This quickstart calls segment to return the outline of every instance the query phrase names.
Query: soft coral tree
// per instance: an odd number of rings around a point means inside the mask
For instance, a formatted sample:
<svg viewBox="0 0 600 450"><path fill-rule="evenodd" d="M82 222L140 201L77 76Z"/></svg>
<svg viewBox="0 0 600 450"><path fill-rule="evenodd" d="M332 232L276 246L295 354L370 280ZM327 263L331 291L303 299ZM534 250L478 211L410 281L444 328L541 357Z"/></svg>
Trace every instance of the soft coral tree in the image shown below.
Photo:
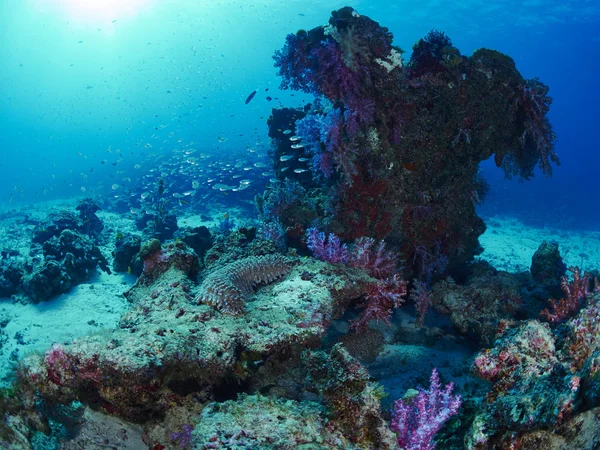
<svg viewBox="0 0 600 450"><path fill-rule="evenodd" d="M550 89L536 78L525 81L521 94L516 101L523 119L524 129L521 139L521 143L523 147L532 146L539 159L539 166L543 173L549 177L552 173L552 169L551 162L559 165L559 160L554 150L554 144L556 140L556 136L546 115L549 111L552 100L547 94Z"/></svg>
<svg viewBox="0 0 600 450"><path fill-rule="evenodd" d="M346 264L349 260L349 253L346 244L341 244L340 240L334 233L330 233L328 236L323 232L319 232L317 228L312 227L307 230L307 246L312 251L314 256L318 259L332 263L339 263Z"/></svg>
<svg viewBox="0 0 600 450"><path fill-rule="evenodd" d="M573 279L571 282L565 275L561 281L561 288L566 296L558 300L553 299L549 299L550 309L545 309L541 312L541 316L550 322L556 324L564 321L572 314L578 310L588 295L592 293L590 286L591 276L587 272L582 275L579 267L570 267L569 269L573 274Z"/></svg>
<svg viewBox="0 0 600 450"><path fill-rule="evenodd" d="M397 264L397 255L386 249L385 242L382 240L378 242L374 239L369 237L361 237L355 241L349 264L354 267L358 267L363 269L372 276L379 279L383 279L391 276L395 269Z"/></svg>
<svg viewBox="0 0 600 450"><path fill-rule="evenodd" d="M359 316L359 317L351 322L351 327L357 331L365 331L368 327L370 320L381 321L389 325L393 309L400 307L404 301L402 297L406 294L406 282L402 280L400 276L397 274L384 280L380 280L371 286L363 301L359 306L364 307L364 311Z"/></svg>
<svg viewBox="0 0 600 450"><path fill-rule="evenodd" d="M461 405L461 397L452 395L454 386L452 382L442 388L437 370L433 369L430 380L430 390L421 389L417 396L409 400L400 399L395 401L392 413L391 429L397 433L398 445L405 450L432 450L436 448L436 444L433 438L445 422L451 417L456 414Z"/></svg>
<svg viewBox="0 0 600 450"><path fill-rule="evenodd" d="M376 280L369 287L367 293L359 306L364 309L357 319L351 323L351 327L358 331L364 331L368 326L371 320L382 321L389 324L393 309L398 308L404 302L403 298L407 293L406 284L396 272L397 256L394 252L387 250L384 241L377 241L372 238L362 237L349 247L341 242L339 238L333 233L325 234L314 227L307 230L307 245L315 258L333 263L340 263L363 270Z"/></svg>

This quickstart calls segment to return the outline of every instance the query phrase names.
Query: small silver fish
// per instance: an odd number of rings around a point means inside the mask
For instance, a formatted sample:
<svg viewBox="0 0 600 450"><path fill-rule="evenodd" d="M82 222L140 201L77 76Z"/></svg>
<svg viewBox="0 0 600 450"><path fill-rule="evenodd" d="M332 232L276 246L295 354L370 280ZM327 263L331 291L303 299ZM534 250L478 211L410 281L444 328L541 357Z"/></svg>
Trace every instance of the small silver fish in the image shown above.
<svg viewBox="0 0 600 450"><path fill-rule="evenodd" d="M283 133L285 135L291 134L292 131L288 129L286 130L284 130Z"/></svg>
<svg viewBox="0 0 600 450"><path fill-rule="evenodd" d="M294 172L298 174L302 174L303 173L308 172L308 169L304 169L298 168L293 170L295 171Z"/></svg>
<svg viewBox="0 0 600 450"><path fill-rule="evenodd" d="M302 139L298 136L292 136L288 139L292 142L296 142Z"/></svg>
<svg viewBox="0 0 600 450"><path fill-rule="evenodd" d="M280 161L283 162L285 162L290 160L295 157L293 156L295 155L283 155L280 157Z"/></svg>
<svg viewBox="0 0 600 450"><path fill-rule="evenodd" d="M306 162L310 161L310 158L302 157L297 160L300 162Z"/></svg>

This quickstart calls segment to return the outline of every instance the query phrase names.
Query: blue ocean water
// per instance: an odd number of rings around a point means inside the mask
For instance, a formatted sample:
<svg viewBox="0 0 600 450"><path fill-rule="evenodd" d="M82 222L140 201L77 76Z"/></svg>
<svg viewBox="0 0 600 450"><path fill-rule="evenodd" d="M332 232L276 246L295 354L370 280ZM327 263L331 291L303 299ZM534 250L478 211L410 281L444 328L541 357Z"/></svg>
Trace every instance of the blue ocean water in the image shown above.
<svg viewBox="0 0 600 450"><path fill-rule="evenodd" d="M288 107L309 100L302 94L278 91L279 82L270 56L281 47L287 32L322 24L332 9L344 6L344 2L249 2L165 1L96 2L35 0L1 3L2 70L0 88L0 121L3 130L0 187L0 199L6 204L80 195L83 187L87 194L107 194L115 181L139 176L132 166L174 149L181 138L204 152L234 154L258 143L263 153L268 145L265 120L278 101L266 102L264 88ZM549 117L559 138L556 149L563 164L549 181L538 175L532 183L505 182L502 173L489 164L482 165L486 177L493 185L483 213L508 213L530 221L568 227L592 227L598 220L598 211L584 193L596 191L595 171L598 164L595 133L598 123L597 107L600 94L595 85L598 63L598 7L593 1L572 3L543 1L513 2L378 2L347 2L356 9L391 28L397 45L409 51L414 42L432 29L443 30L465 55L480 47L494 48L511 56L524 77L538 77L551 88L553 103ZM258 88L258 97L248 105L243 104L248 94Z"/></svg>
<svg viewBox="0 0 600 450"><path fill-rule="evenodd" d="M307 441L319 448L401 448L403 432L395 422L403 407L422 413L409 399L393 406L411 387L421 389L417 402L432 394L443 407L421 448L435 435L440 449L511 448L531 430L546 429L600 408L596 332L599 300L600 224L598 168L600 8L596 1L410 1L72 0L0 1L0 319L0 448L83 448L104 432L113 448L296 448ZM281 153L280 142L305 143L294 123L273 127L273 109L298 108L315 115L335 113L306 92L283 89L273 57L291 34L326 24L333 11L348 6L389 28L407 63L414 44L433 30L443 31L465 57L484 47L509 55L524 78L539 77L553 99L548 118L558 138L555 150L561 162L548 178L537 167L531 180L507 179L492 157L478 167L490 190L476 211L489 230L480 236L483 253L462 242L435 240L446 216L403 241L375 226L359 236L354 228L372 227L371 208L383 194L373 182L371 196L346 197L333 190L325 194L308 190L336 182L311 175L309 157ZM336 224L330 201L343 201L353 227ZM522 415L510 423L506 409L521 399ZM425 202L409 216L417 222L431 214ZM465 229L449 230L462 238L480 222L465 219ZM557 404L537 405L538 387ZM416 172L412 159L388 168ZM305 187L286 182L284 171L302 180ZM563 296L572 303L555 305L547 300ZM496 408L494 400L509 392L511 398ZM293 434L302 422L305 442ZM283 423L271 437L273 417ZM383 207L377 225L390 220ZM404 432L405 438L415 440L415 429ZM371 430L384 421L385 434ZM227 284L247 276L246 285ZM344 190L361 189L344 180ZM36 420L22 424L34 411ZM381 412L370 407L381 401Z"/></svg>

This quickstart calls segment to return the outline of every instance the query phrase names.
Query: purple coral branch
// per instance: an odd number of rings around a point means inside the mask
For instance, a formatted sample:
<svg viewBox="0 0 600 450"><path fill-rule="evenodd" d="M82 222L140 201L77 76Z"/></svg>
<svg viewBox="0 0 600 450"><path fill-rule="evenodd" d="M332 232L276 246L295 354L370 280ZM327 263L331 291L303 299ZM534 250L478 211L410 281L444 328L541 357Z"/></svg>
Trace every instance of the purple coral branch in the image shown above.
<svg viewBox="0 0 600 450"><path fill-rule="evenodd" d="M332 263L337 263L346 264L349 260L349 253L346 244L341 244L340 239L335 234L330 233L327 237L324 232L319 232L316 228L312 227L307 230L307 245L312 252L315 258Z"/></svg>
<svg viewBox="0 0 600 450"><path fill-rule="evenodd" d="M436 444L433 440L434 436L448 419L457 413L462 403L460 396L452 396L454 386L451 381L442 391L438 371L434 367L430 380L430 390L421 389L416 397L409 400L400 399L395 401L392 413L391 428L397 435L398 445L406 450L432 450L436 448Z"/></svg>

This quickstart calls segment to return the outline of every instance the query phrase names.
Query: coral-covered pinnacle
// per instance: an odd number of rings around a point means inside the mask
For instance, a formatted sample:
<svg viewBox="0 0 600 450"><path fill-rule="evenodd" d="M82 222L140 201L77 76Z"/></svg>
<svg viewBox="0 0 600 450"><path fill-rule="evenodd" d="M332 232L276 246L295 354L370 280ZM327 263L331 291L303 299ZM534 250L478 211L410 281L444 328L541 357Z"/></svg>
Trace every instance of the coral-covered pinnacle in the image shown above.
<svg viewBox="0 0 600 450"><path fill-rule="evenodd" d="M213 306L223 313L240 314L244 311L245 298L253 292L254 286L261 283L269 283L286 274L291 270L290 261L281 255L264 255L266 256L248 257L231 263L209 274L201 285L199 293L196 299L198 303L205 303Z"/></svg>

